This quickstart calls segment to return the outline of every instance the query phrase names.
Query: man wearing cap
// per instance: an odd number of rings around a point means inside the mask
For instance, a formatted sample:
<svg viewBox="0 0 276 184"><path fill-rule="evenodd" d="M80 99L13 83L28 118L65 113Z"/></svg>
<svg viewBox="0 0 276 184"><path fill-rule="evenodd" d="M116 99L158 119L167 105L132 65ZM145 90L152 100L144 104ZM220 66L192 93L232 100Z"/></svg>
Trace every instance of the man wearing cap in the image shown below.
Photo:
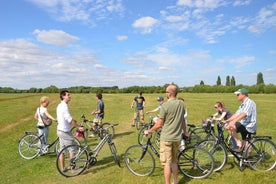
<svg viewBox="0 0 276 184"><path fill-rule="evenodd" d="M164 98L161 96L160 95L157 99L157 100L159 103L158 107L150 111L147 111L146 114L158 112L161 108L164 102ZM158 117L158 116L157 116L153 118L153 120L156 124Z"/></svg>
<svg viewBox="0 0 276 184"><path fill-rule="evenodd" d="M242 142L238 139L237 133L240 132L242 136L242 139L245 140L247 134L250 133L256 133L257 125L257 117L256 106L255 102L248 97L248 90L244 88L242 88L235 92L237 96L238 100L242 102L235 114L233 114L230 118L225 121L229 123L226 128L230 134L231 135L233 136L237 144L237 151L241 151L242 146Z"/></svg>

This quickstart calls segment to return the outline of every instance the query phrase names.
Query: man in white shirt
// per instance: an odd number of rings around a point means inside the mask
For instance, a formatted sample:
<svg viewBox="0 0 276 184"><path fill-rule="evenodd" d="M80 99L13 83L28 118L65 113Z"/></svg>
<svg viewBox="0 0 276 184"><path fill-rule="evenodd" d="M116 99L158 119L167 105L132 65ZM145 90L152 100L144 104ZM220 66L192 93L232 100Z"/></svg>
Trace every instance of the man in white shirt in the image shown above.
<svg viewBox="0 0 276 184"><path fill-rule="evenodd" d="M71 99L71 97L69 91L65 90L64 90L60 92L60 96L61 102L57 107L57 111L56 109L57 115L57 119L58 123L57 130L57 134L59 138L60 142L60 149L62 149L67 146L69 145L73 145L74 143L74 137L72 133L71 132L71 126L72 126L81 131L84 131L84 128L77 124L76 120L73 119L71 115L69 110L68 103ZM64 155L60 155L59 159L62 167L64 171L67 168L64 168ZM73 158L74 156L74 150L70 150L70 158Z"/></svg>

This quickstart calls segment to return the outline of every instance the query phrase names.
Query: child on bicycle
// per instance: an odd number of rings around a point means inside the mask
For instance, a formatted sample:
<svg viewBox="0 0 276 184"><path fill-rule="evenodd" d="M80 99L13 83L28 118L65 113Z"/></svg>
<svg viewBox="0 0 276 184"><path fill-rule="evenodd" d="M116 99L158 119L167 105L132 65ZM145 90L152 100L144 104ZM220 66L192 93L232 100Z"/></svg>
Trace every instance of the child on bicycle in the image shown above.
<svg viewBox="0 0 276 184"><path fill-rule="evenodd" d="M158 112L161 108L164 102L164 98L161 96L160 95L157 99L157 100L159 103L158 107L150 111L147 111L146 114ZM153 118L154 123L156 123L158 119L158 115Z"/></svg>

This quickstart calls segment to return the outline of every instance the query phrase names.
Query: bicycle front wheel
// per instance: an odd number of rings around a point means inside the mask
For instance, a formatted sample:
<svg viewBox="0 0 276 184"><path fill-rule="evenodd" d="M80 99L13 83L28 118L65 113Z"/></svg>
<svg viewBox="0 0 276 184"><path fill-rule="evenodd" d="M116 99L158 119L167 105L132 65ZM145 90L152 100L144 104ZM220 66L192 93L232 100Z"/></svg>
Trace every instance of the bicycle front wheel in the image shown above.
<svg viewBox="0 0 276 184"><path fill-rule="evenodd" d="M227 162L228 158L228 155L227 150L224 145L219 142L215 140L205 140L201 142L200 142L197 146L206 150L210 152L208 153L211 153L214 159L214 171L220 171L224 166Z"/></svg>
<svg viewBox="0 0 276 184"><path fill-rule="evenodd" d="M66 177L71 177L76 176L80 174L87 168L88 160L88 153L86 149L78 145L70 145L61 150L61 151L58 155L56 161L56 165L58 172L62 175Z"/></svg>
<svg viewBox="0 0 276 184"><path fill-rule="evenodd" d="M109 144L110 150L113 156L114 156L114 160L116 164L120 167L121 167L120 162L119 156L117 154L117 150L115 145L113 142Z"/></svg>
<svg viewBox="0 0 276 184"><path fill-rule="evenodd" d="M138 137L138 144L143 145L147 143L148 138L144 133L144 131L149 129L149 127L147 127L151 125L146 125L144 126L143 127L139 132Z"/></svg>
<svg viewBox="0 0 276 184"><path fill-rule="evenodd" d="M143 146L139 145L133 145L129 147L128 147L124 154L124 161L127 167L130 172L137 176L147 176L151 175L154 171L155 167L155 161L151 153L145 149L144 148Z"/></svg>
<svg viewBox="0 0 276 184"><path fill-rule="evenodd" d="M113 138L115 133L115 129L114 126L109 126L112 124L108 123L103 123L102 126L102 128L107 128L108 126L108 129L107 130L111 138ZM104 131L100 133L100 138L101 138L105 137L106 133Z"/></svg>
<svg viewBox="0 0 276 184"><path fill-rule="evenodd" d="M29 133L31 134L25 134L19 141L18 146L18 150L19 154L22 158L27 159L29 160L34 158L38 156L40 152L40 146L42 146L42 143L37 134L33 133Z"/></svg>
<svg viewBox="0 0 276 184"><path fill-rule="evenodd" d="M214 160L212 155L207 151L206 150L199 147L191 147L186 149L179 153L178 158L178 166L181 173L190 178L197 179L202 179L207 177L213 172L214 166Z"/></svg>
<svg viewBox="0 0 276 184"><path fill-rule="evenodd" d="M250 144L246 150L245 155L245 156L247 159L247 163L250 168L254 170L261 171L269 171L275 168L276 162L276 149L275 144L271 141L267 139L256 139Z"/></svg>

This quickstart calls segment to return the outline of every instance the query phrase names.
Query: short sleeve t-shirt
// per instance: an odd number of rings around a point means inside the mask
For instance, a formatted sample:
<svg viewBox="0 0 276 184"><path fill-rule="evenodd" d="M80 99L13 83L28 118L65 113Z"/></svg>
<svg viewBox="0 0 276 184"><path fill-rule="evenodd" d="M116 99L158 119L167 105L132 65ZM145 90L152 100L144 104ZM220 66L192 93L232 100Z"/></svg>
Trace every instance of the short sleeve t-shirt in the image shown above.
<svg viewBox="0 0 276 184"><path fill-rule="evenodd" d="M174 99L170 99L165 103L163 104L161 109L160 110L159 118L160 118L164 120L161 133L160 140L163 141L181 141L182 123L184 118L185 110L184 102L175 98Z"/></svg>
<svg viewBox="0 0 276 184"><path fill-rule="evenodd" d="M134 99L135 103L136 101L136 106L137 110L142 110L143 108L143 103L145 100L146 99L142 96L136 96Z"/></svg>

